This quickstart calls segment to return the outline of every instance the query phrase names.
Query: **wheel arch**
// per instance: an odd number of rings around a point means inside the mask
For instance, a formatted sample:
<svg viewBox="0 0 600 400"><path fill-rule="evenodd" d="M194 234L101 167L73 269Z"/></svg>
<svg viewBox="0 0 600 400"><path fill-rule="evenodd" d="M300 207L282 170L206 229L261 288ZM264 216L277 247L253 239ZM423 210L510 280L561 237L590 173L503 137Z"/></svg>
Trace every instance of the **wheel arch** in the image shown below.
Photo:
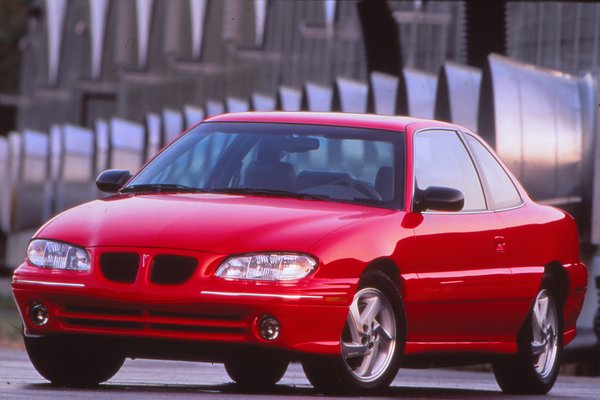
<svg viewBox="0 0 600 400"><path fill-rule="evenodd" d="M371 270L378 270L386 274L396 285L401 295L405 294L404 293L404 287L402 279L400 275L400 269L394 261L388 258L381 257L371 261L363 271L361 276L367 272Z"/></svg>
<svg viewBox="0 0 600 400"><path fill-rule="evenodd" d="M544 266L544 274L542 280L542 285L546 277L552 278L550 281L550 289L555 293L558 298L557 300L560 302L561 307L564 306L568 294L569 288L569 277L567 272L563 264L557 261L552 261Z"/></svg>

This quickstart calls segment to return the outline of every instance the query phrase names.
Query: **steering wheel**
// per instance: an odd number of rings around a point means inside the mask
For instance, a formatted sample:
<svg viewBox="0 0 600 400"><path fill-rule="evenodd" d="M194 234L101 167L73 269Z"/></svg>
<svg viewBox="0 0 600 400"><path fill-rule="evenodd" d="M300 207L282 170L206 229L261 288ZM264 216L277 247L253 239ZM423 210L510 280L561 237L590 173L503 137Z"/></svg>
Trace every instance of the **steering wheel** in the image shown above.
<svg viewBox="0 0 600 400"><path fill-rule="evenodd" d="M353 190L366 196L366 198L374 200L382 200L380 195L377 191L366 184L360 181L346 178L342 178L334 181L329 184L334 185L340 186L347 187Z"/></svg>

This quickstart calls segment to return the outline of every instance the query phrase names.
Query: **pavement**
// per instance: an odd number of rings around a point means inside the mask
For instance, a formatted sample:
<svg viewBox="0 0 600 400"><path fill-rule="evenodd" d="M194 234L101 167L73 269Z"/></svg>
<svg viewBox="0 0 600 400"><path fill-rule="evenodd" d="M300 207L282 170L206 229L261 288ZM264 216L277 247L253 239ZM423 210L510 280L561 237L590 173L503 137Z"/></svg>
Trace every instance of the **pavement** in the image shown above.
<svg viewBox="0 0 600 400"><path fill-rule="evenodd" d="M29 400L33 399L54 400L74 399L81 400L115 399L121 400L156 399L195 399L214 400L283 399L287 400L330 399L315 392L308 382L299 364L292 363L280 383L271 390L259 392L249 392L235 386L221 364L147 360L127 360L124 366L112 379L96 388L76 389L52 387L37 373L29 361L25 352L11 349L0 349L0 398L4 400ZM360 399L400 398L406 400L448 399L453 400L505 400L509 398L538 400L541 396L508 396L501 393L491 372L431 369L419 370L402 369L388 390L377 396L364 396ZM599 399L600 383L599 378L560 376L555 386L547 398L564 400L585 399ZM337 400L357 397L332 397Z"/></svg>

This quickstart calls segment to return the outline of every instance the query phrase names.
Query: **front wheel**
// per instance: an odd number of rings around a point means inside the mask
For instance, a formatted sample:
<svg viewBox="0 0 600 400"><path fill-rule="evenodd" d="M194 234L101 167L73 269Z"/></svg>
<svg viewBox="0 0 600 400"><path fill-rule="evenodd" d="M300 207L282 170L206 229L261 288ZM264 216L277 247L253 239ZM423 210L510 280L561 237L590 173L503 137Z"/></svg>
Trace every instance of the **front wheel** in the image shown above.
<svg viewBox="0 0 600 400"><path fill-rule="evenodd" d="M503 392L517 394L546 394L553 386L558 374L560 357L562 352L562 344L563 330L560 310L554 294L550 289L551 285L542 286L535 299L528 320L525 325L519 345L519 353L513 357L493 363L493 368L496 379Z"/></svg>
<svg viewBox="0 0 600 400"><path fill-rule="evenodd" d="M238 386L252 390L266 390L273 386L282 378L286 371L289 363L289 359L275 354L259 354L250 355L246 354L239 357L229 359L225 361L225 368L227 373L230 377Z"/></svg>
<svg viewBox="0 0 600 400"><path fill-rule="evenodd" d="M354 296L340 341L341 351L340 356L307 358L302 363L307 378L316 389L325 393L374 393L386 389L395 377L399 368L404 342L404 313L401 298L395 283L383 272L376 270L367 272L361 279L358 292Z"/></svg>
<svg viewBox="0 0 600 400"><path fill-rule="evenodd" d="M59 336L39 337L29 337L25 336L24 341L29 358L37 371L54 385L73 387L85 387L94 386L111 378L120 370L126 358L109 345L101 341L85 337L63 337Z"/></svg>

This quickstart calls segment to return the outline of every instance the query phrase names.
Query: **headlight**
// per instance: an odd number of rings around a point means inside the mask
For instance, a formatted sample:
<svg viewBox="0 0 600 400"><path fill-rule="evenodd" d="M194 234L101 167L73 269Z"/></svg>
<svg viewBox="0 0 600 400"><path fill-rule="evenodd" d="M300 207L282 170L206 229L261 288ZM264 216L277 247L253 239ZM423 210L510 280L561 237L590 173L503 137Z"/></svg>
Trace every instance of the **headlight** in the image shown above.
<svg viewBox="0 0 600 400"><path fill-rule="evenodd" d="M90 257L88 253L85 249L69 245L65 243L57 242L53 241L36 239L31 241L27 250L27 259L29 263L38 267L67 270L86 271L90 271Z"/></svg>
<svg viewBox="0 0 600 400"><path fill-rule="evenodd" d="M232 257L226 260L217 270L215 274L216 276L227 279L246 280L283 281L300 279L306 276L313 271L317 264L316 260L310 256L297 254L254 254L242 256Z"/></svg>

